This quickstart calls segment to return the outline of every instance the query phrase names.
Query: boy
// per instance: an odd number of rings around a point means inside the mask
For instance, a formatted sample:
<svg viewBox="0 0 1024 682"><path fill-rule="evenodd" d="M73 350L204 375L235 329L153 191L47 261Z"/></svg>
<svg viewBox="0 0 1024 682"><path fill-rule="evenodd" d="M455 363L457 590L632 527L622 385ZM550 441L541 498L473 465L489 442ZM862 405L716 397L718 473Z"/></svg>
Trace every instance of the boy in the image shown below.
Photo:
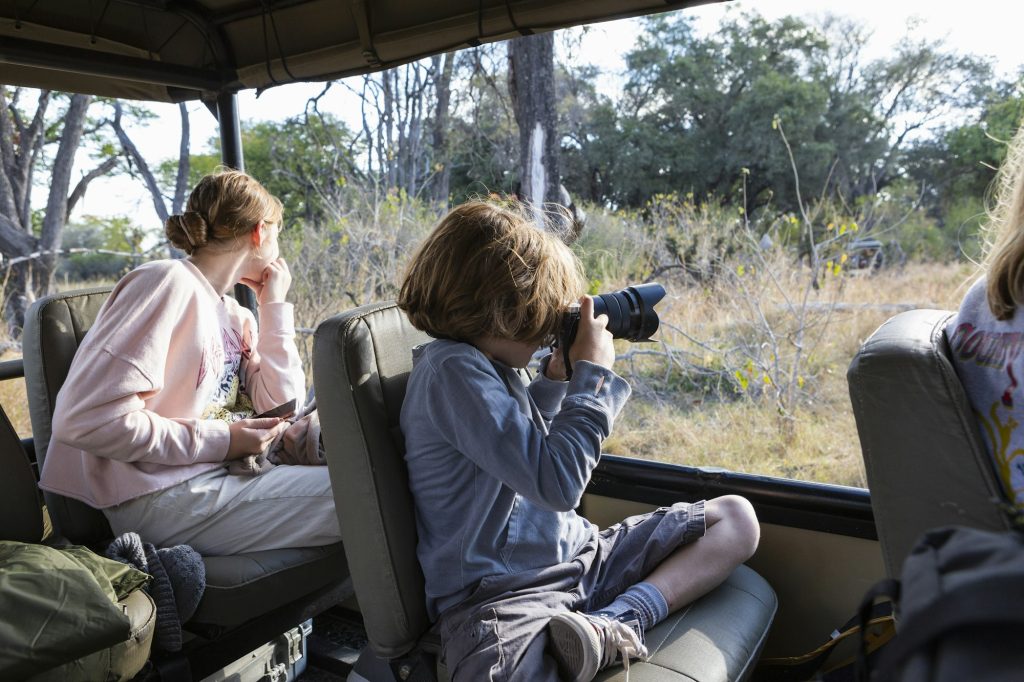
<svg viewBox="0 0 1024 682"><path fill-rule="evenodd" d="M421 245L410 262L398 301L413 325L437 339L414 350L414 363L401 416L411 488L416 503L419 559L425 575L428 613L439 622L444 658L453 682L493 679L586 681L620 657L626 667L631 657L646 657L642 632L720 583L757 548L758 526L752 508L744 498L729 496L692 504L681 503L630 519L601 532L575 512L614 421L631 391L627 383L612 371L615 355L606 316L595 317L578 260L563 243L513 210L473 201L452 210ZM527 366L535 350L554 341L563 312L578 299L582 308L579 331L569 353L573 371L570 382L559 352L543 359L540 373L526 388L516 371Z"/></svg>

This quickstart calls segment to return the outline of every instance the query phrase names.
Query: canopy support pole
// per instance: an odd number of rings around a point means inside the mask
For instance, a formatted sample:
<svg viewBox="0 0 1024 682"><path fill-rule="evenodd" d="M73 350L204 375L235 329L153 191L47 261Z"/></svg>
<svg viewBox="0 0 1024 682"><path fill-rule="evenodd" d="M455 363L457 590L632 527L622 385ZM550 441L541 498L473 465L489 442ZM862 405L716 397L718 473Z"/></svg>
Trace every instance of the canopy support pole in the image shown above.
<svg viewBox="0 0 1024 682"><path fill-rule="evenodd" d="M237 99L237 92L222 92L217 96L216 107L220 135L222 163L226 166L244 172L244 162ZM242 284L235 284L234 291L235 299L242 305L251 310L258 321L257 304L254 292L248 287Z"/></svg>

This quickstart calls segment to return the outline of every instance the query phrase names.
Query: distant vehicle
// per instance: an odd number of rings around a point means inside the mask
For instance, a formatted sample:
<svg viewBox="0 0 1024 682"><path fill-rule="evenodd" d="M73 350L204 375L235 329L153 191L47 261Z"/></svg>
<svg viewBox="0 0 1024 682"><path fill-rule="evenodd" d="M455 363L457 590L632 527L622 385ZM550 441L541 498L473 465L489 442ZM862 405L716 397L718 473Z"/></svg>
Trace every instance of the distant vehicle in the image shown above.
<svg viewBox="0 0 1024 682"><path fill-rule="evenodd" d="M849 268L855 270L869 270L873 272L881 269L885 262L884 245L880 240L872 238L860 238L851 242L847 249L849 257Z"/></svg>

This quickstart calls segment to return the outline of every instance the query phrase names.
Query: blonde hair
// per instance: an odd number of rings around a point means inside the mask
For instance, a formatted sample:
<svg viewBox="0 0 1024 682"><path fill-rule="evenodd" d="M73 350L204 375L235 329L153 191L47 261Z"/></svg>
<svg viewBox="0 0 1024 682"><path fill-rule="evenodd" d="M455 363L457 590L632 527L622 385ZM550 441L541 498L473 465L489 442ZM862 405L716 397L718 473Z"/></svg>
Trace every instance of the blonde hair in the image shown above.
<svg viewBox="0 0 1024 682"><path fill-rule="evenodd" d="M984 265L987 276L987 300L993 315L1000 320L1011 319L1018 304L1024 303L1024 126L1022 126L1009 144L1006 157L997 174L994 205L990 210L985 228L986 238L986 254Z"/></svg>
<svg viewBox="0 0 1024 682"><path fill-rule="evenodd" d="M208 245L227 243L247 234L261 221L279 224L282 218L283 210L281 202L267 191L259 182L244 172L228 169L223 169L203 177L192 191L187 202L186 209L183 213L170 216L165 223L165 234L173 245L189 254Z"/></svg>
<svg viewBox="0 0 1024 682"><path fill-rule="evenodd" d="M416 251L407 267L397 302L415 327L435 337L469 341L486 335L516 341L546 343L557 335L562 314L568 304L578 299L585 292L585 282L580 262L568 247L554 235L535 227L517 206L504 207L481 201L473 201L457 207L445 216Z"/></svg>

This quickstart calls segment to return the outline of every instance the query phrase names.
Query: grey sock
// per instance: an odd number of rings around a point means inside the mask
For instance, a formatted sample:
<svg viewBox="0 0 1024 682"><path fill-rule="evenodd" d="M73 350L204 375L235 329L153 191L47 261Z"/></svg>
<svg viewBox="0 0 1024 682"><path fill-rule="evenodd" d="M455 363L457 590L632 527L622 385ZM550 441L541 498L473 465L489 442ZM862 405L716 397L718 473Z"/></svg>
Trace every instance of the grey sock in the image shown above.
<svg viewBox="0 0 1024 682"><path fill-rule="evenodd" d="M664 597L655 586L647 582L643 582L633 585L608 605L594 613L621 620L630 616L635 616L642 631L646 631L666 618L668 614L668 604Z"/></svg>

